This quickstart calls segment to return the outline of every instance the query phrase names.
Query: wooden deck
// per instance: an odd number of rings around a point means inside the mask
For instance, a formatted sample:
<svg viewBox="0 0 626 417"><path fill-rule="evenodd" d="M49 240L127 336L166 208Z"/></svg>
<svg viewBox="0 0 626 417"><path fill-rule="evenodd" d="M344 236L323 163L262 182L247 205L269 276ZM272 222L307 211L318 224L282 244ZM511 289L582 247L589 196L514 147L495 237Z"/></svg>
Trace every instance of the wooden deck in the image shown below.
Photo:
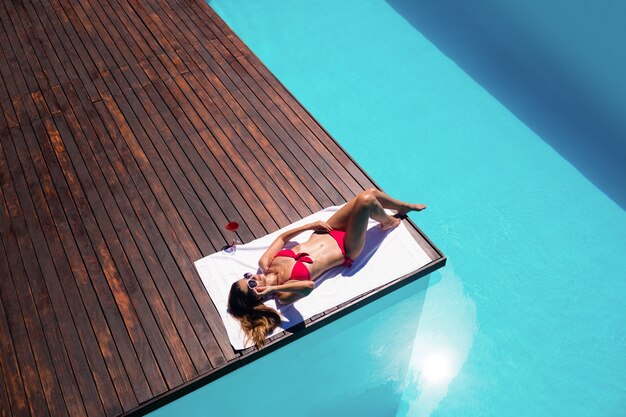
<svg viewBox="0 0 626 417"><path fill-rule="evenodd" d="M233 352L218 315L195 270L192 262L221 248L225 242L225 225L230 219L240 221L239 237L245 242L264 235L330 205L342 203L374 183L242 43L203 0L0 0L0 395L1 416L119 416L145 404L155 406L169 394L182 392L256 358L264 352ZM432 252L433 262L422 274L443 264L445 258L418 232L415 237Z"/></svg>

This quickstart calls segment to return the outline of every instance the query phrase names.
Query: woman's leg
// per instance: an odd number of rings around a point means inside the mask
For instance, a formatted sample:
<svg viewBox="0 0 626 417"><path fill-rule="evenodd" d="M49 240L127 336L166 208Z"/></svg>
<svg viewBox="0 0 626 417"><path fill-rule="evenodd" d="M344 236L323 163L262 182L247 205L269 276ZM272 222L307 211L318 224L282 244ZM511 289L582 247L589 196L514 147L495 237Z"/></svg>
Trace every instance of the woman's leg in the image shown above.
<svg viewBox="0 0 626 417"><path fill-rule="evenodd" d="M400 201L386 194L379 190L374 189L369 190L374 193L374 195L383 207L386 209L396 210L398 214L405 214L411 211L420 211L425 209L427 205L421 204L412 204Z"/></svg>
<svg viewBox="0 0 626 417"><path fill-rule="evenodd" d="M336 229L345 230L346 234L344 243L347 256L353 259L360 253L364 245L368 221L371 218L379 222L384 230L397 226L401 220L387 214L384 210L385 208L397 211L402 214L412 210L422 210L427 206L406 203L393 198L377 189L370 189L361 193L356 197L351 200L328 220L329 225Z"/></svg>
<svg viewBox="0 0 626 417"><path fill-rule="evenodd" d="M329 225L335 229L346 231L351 214L355 211L355 205L359 197L365 194L372 194L384 209L396 210L400 214L405 214L410 211L420 211L426 208L426 205L420 204L410 204L393 198L379 190L374 188L364 191L349 201L328 220ZM386 218L382 218L383 222L387 219ZM376 220L381 221L379 219L373 218Z"/></svg>

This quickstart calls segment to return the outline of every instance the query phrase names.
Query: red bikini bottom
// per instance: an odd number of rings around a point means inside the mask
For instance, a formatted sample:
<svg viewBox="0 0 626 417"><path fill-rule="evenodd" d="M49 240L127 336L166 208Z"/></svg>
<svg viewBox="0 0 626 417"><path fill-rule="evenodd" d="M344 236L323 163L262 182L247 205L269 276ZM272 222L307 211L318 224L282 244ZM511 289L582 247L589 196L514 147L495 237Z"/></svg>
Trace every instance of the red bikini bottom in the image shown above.
<svg viewBox="0 0 626 417"><path fill-rule="evenodd" d="M339 230L333 230L328 232L328 233L337 243L341 251L344 256L344 261L343 265L348 267L351 266L354 261L350 257L346 256L345 248L344 244L345 236L346 232Z"/></svg>

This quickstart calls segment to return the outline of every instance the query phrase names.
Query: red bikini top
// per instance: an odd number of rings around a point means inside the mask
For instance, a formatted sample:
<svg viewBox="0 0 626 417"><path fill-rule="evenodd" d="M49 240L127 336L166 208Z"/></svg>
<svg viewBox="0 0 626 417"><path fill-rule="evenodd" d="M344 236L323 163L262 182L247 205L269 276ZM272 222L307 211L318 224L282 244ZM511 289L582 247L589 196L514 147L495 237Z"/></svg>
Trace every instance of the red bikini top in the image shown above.
<svg viewBox="0 0 626 417"><path fill-rule="evenodd" d="M276 254L273 258L280 257L288 257L293 259L296 261L293 267L291 272L290 279L299 280L310 280L310 274L304 263L313 263L313 261L308 255L308 253L296 253L290 249L283 249Z"/></svg>

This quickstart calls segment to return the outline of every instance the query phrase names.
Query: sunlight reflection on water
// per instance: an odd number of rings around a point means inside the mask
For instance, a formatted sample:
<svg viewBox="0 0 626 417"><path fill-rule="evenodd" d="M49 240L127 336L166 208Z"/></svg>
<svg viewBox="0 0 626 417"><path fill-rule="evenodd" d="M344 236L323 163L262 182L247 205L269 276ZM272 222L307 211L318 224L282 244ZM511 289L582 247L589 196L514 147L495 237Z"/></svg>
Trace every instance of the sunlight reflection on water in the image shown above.
<svg viewBox="0 0 626 417"><path fill-rule="evenodd" d="M461 279L455 273L451 263L442 272L442 281L428 289L418 327L414 339L409 368L402 388L403 392L396 417L408 416L417 417L430 416L447 394L449 386L458 374L467 359L477 332L476 303L465 294Z"/></svg>

